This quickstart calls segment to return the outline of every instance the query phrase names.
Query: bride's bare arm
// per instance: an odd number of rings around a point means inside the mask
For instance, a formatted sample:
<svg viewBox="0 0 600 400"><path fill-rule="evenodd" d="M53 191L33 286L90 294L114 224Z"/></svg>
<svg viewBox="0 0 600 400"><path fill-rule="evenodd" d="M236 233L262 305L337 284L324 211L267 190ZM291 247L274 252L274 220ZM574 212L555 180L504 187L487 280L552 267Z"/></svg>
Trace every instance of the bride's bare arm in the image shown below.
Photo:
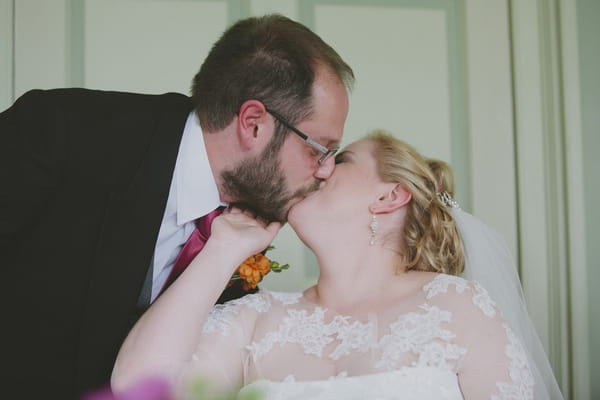
<svg viewBox="0 0 600 400"><path fill-rule="evenodd" d="M204 248L175 282L155 302L139 320L128 335L120 350L112 373L111 384L115 391L126 389L141 379L148 376L159 376L174 381L184 372L183 370L197 346L206 319L212 307L225 287L236 267L248 257L261 251L271 243L281 225L277 223L265 224L238 210L225 213L214 220L211 235Z"/></svg>

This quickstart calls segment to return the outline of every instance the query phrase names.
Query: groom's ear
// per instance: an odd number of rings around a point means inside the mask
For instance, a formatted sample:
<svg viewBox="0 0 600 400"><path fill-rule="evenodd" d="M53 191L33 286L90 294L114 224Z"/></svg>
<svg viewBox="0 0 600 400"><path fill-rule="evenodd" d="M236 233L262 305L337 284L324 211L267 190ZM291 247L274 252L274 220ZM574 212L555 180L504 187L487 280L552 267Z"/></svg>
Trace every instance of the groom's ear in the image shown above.
<svg viewBox="0 0 600 400"><path fill-rule="evenodd" d="M380 195L375 202L371 205L370 209L372 213L387 213L392 212L408 204L412 198L412 194L407 188L400 184L386 184L387 188Z"/></svg>
<svg viewBox="0 0 600 400"><path fill-rule="evenodd" d="M238 122L237 131L238 139L242 148L249 150L259 145L262 150L261 142L268 143L271 139L273 132L273 128L269 129L269 124L266 108L263 103L257 100L246 100L240 107L238 115ZM273 126L272 121L270 125Z"/></svg>

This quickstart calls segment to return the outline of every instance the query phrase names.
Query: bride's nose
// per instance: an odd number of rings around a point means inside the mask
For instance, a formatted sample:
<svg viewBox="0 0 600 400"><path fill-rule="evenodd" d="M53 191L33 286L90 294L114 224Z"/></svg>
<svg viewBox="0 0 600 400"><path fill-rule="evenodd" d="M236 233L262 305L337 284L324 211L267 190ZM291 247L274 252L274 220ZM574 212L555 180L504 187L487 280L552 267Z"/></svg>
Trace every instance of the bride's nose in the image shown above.
<svg viewBox="0 0 600 400"><path fill-rule="evenodd" d="M314 174L315 178L322 179L326 179L330 177L333 172L335 168L335 157L328 157L322 164L318 165L318 167Z"/></svg>

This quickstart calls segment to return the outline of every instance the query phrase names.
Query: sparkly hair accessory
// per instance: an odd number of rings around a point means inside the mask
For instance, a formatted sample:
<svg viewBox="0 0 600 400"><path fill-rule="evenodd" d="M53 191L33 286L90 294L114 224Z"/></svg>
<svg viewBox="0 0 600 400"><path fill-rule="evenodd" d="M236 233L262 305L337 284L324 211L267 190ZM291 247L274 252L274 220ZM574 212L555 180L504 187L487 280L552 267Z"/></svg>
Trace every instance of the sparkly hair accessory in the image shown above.
<svg viewBox="0 0 600 400"><path fill-rule="evenodd" d="M437 195L438 199L442 202L441 203L450 208L456 209L460 209L460 207L459 203L455 200L453 198L447 191L442 191L444 192L438 192Z"/></svg>

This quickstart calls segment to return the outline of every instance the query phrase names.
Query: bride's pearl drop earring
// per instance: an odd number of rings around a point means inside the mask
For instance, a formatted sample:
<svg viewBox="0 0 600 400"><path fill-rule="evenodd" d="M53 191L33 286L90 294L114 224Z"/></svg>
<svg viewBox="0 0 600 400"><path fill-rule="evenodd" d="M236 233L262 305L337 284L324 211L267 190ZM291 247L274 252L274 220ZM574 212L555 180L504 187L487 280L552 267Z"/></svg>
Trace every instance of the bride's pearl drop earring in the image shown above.
<svg viewBox="0 0 600 400"><path fill-rule="evenodd" d="M375 214L372 215L372 220L370 224L371 235L370 240L370 245L373 245L375 242L375 235L379 225Z"/></svg>

